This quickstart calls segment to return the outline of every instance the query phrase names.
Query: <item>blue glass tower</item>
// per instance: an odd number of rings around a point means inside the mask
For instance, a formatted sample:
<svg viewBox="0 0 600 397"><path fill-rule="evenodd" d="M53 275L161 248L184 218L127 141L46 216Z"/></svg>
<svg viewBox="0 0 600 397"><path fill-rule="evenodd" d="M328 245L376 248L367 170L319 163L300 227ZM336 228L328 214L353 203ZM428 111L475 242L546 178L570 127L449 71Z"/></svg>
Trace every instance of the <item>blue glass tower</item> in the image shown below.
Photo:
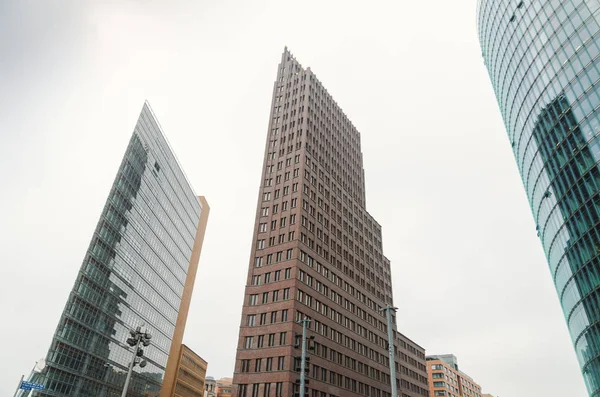
<svg viewBox="0 0 600 397"><path fill-rule="evenodd" d="M126 342L130 329L141 325L152 334L151 345L143 352L148 365L143 368L136 366L127 396L157 396L160 391L172 346L181 343L180 316L186 317L190 291L197 264L197 233L208 212L204 199L195 195L164 136L149 106L145 103L121 164L55 333L46 359L48 367L34 379L46 388L36 396L75 396L79 397L120 396L132 353Z"/></svg>
<svg viewBox="0 0 600 397"><path fill-rule="evenodd" d="M479 0L477 13L479 38L483 55L528 198L555 285L590 396L600 396L600 104L600 1L594 0Z"/></svg>

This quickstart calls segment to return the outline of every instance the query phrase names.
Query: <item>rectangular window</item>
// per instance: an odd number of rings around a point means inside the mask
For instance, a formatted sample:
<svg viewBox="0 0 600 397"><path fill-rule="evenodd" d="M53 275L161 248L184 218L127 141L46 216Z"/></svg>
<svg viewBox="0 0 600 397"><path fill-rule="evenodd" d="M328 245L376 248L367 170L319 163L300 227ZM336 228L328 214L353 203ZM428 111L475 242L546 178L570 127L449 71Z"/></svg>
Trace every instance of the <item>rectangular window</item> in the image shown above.
<svg viewBox="0 0 600 397"><path fill-rule="evenodd" d="M258 304L258 294L253 294L249 296L249 305L253 306Z"/></svg>
<svg viewBox="0 0 600 397"><path fill-rule="evenodd" d="M293 251L293 249L288 249L286 252L286 260L288 260L292 259ZM262 264L262 256L261 258L261 266Z"/></svg>
<svg viewBox="0 0 600 397"><path fill-rule="evenodd" d="M271 383L265 383L264 386L263 397L271 397L270 391L271 389Z"/></svg>
<svg viewBox="0 0 600 397"><path fill-rule="evenodd" d="M279 344L281 345L285 345L286 343L287 332L280 332L280 337Z"/></svg>
<svg viewBox="0 0 600 397"><path fill-rule="evenodd" d="M280 356L279 358L278 356L278 364L277 369L280 370L284 370L285 362L285 358L284 356Z"/></svg>
<svg viewBox="0 0 600 397"><path fill-rule="evenodd" d="M238 397L247 397L247 384L240 384L238 387Z"/></svg>
<svg viewBox="0 0 600 397"><path fill-rule="evenodd" d="M260 239L258 240L257 241L257 249L264 249L265 247L265 241L264 239Z"/></svg>
<svg viewBox="0 0 600 397"><path fill-rule="evenodd" d="M283 397L283 382L277 382L276 385L276 390L275 397ZM242 396L240 397L246 397L244 396L246 395Z"/></svg>
<svg viewBox="0 0 600 397"><path fill-rule="evenodd" d="M259 335L257 341L257 348L263 348L264 346L264 335Z"/></svg>
<svg viewBox="0 0 600 397"><path fill-rule="evenodd" d="M256 315L252 314L254 315L248 315L247 318L247 326L255 326Z"/></svg>
<svg viewBox="0 0 600 397"><path fill-rule="evenodd" d="M250 372L250 360L241 360L241 372Z"/></svg>
<svg viewBox="0 0 600 397"><path fill-rule="evenodd" d="M244 347L246 349L251 349L253 345L253 336L247 336L246 338L245 336Z"/></svg>
<svg viewBox="0 0 600 397"><path fill-rule="evenodd" d="M255 360L255 372L261 372L262 370L262 360L263 359L259 358Z"/></svg>
<svg viewBox="0 0 600 397"><path fill-rule="evenodd" d="M285 271L285 279L290 279L291 277L291 268L286 268Z"/></svg>
<svg viewBox="0 0 600 397"><path fill-rule="evenodd" d="M273 370L273 359L274 358L270 357L266 359L266 366L265 371L269 372Z"/></svg>
<svg viewBox="0 0 600 397"><path fill-rule="evenodd" d="M285 288L283 291L283 300L288 300L290 296L290 288Z"/></svg>
<svg viewBox="0 0 600 397"><path fill-rule="evenodd" d="M268 335L268 346L271 347L275 345L275 335L276 334L272 333Z"/></svg>
<svg viewBox="0 0 600 397"><path fill-rule="evenodd" d="M273 311L272 313L271 311L271 324L276 323L277 321L277 311Z"/></svg>
<svg viewBox="0 0 600 397"><path fill-rule="evenodd" d="M284 309L283 311L282 309L282 316L281 321L283 322L288 321L288 309Z"/></svg>

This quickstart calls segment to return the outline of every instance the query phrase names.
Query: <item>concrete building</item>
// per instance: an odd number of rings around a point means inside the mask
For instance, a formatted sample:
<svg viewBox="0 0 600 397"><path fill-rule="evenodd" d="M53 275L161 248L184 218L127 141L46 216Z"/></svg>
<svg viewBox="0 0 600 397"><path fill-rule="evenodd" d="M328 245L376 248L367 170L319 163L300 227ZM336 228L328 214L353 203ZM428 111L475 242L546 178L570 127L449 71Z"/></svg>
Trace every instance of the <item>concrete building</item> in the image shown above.
<svg viewBox="0 0 600 397"><path fill-rule="evenodd" d="M172 385L177 371L177 364L209 211L205 198L196 196L177 160L147 102L142 110L71 292L50 346L44 371L36 376L35 381L44 385L46 390L36 392L36 396L120 396L132 354L126 343L130 330L142 325L152 336L150 346L143 348L148 364L143 368L136 365L129 389L129 396L156 395L164 382ZM172 396L171 391L162 389L161 397Z"/></svg>
<svg viewBox="0 0 600 397"><path fill-rule="evenodd" d="M508 137L530 204L537 234L543 247L589 395L600 396L600 99L600 2L587 0L535 1L479 0L477 7L478 30L484 63L487 68L507 132Z"/></svg>
<svg viewBox="0 0 600 397"><path fill-rule="evenodd" d="M171 393L168 397L203 397L205 389L205 382L207 366L207 362L190 349L187 345L181 345L180 354L177 363L177 374L173 385L163 384L163 389L170 389Z"/></svg>
<svg viewBox="0 0 600 397"><path fill-rule="evenodd" d="M481 388L470 376L459 370L457 358L451 354L439 355L427 356L427 366L429 385L429 395L432 397L444 396L451 397L482 397Z"/></svg>
<svg viewBox="0 0 600 397"><path fill-rule="evenodd" d="M296 347L301 328L297 321L310 318L309 335L315 338L308 376L310 397L370 396L385 397L390 395L390 382L386 319L382 308L393 303L390 262L383 254L381 227L366 209L364 173L359 132L309 68L304 69L286 48L282 56L274 86L254 230L233 381L233 392L237 397L292 396L297 388L300 349ZM396 339L405 341L395 349L401 353L410 346L416 353L406 350L406 359L415 360L413 377L400 372L396 380L403 397L428 396L423 349L401 336Z"/></svg>

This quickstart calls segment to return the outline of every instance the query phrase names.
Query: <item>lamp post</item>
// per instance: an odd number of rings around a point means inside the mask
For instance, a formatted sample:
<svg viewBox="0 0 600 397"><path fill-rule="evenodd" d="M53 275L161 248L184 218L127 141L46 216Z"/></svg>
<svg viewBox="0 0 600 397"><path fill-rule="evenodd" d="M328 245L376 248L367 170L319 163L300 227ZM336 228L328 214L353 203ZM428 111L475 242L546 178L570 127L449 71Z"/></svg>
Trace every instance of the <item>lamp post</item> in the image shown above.
<svg viewBox="0 0 600 397"><path fill-rule="evenodd" d="M306 375L305 373L306 369L307 339L306 337L307 325L312 320L304 318L304 319L297 322L302 324L302 342L301 346L302 350L301 357L300 380L300 388L299 397L305 397L305 393Z"/></svg>
<svg viewBox="0 0 600 397"><path fill-rule="evenodd" d="M395 361L394 342L393 338L392 317L392 312L396 312L397 308L393 307L388 304L382 311L385 311L387 316L388 343L389 363L391 383L391 397L397 397L396 372Z"/></svg>
<svg viewBox="0 0 600 397"><path fill-rule="evenodd" d="M147 332L141 332L141 327L139 326L135 329L130 330L131 337L127 339L127 344L132 347L134 347L132 358L129 367L127 376L125 382L121 397L126 397L133 369L135 365L139 365L141 369L147 365L147 361L142 359L143 355L143 350L140 345L146 347L150 345L151 334Z"/></svg>

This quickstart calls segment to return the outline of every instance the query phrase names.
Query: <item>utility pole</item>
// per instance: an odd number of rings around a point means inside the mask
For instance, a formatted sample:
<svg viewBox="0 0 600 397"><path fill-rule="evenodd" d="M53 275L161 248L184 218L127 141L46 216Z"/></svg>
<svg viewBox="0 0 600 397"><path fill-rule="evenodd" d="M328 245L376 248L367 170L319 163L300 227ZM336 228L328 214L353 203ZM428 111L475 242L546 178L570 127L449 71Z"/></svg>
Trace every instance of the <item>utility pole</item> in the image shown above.
<svg viewBox="0 0 600 397"><path fill-rule="evenodd" d="M392 311L395 313L398 308L393 307L388 304L382 311L386 311L387 319L388 341L389 363L390 373L391 393L391 397L398 397L397 393L396 376L395 356L394 347L394 338L392 324Z"/></svg>
<svg viewBox="0 0 600 397"><path fill-rule="evenodd" d="M140 358L143 356L143 349L141 349L140 344L145 347L150 345L151 334L147 332L141 332L141 327L139 326L135 329L130 330L131 337L127 339L127 345L134 347L132 358L129 367L128 372L124 386L121 397L126 397L128 390L130 381L132 374L133 368L137 363L142 369L147 365L147 361Z"/></svg>
<svg viewBox="0 0 600 397"><path fill-rule="evenodd" d="M297 323L302 323L302 344L301 346L302 350L301 359L300 382L300 390L299 397L306 397L305 395L306 373L305 375L306 368L307 340L306 335L307 329L307 325L311 320L305 318Z"/></svg>

